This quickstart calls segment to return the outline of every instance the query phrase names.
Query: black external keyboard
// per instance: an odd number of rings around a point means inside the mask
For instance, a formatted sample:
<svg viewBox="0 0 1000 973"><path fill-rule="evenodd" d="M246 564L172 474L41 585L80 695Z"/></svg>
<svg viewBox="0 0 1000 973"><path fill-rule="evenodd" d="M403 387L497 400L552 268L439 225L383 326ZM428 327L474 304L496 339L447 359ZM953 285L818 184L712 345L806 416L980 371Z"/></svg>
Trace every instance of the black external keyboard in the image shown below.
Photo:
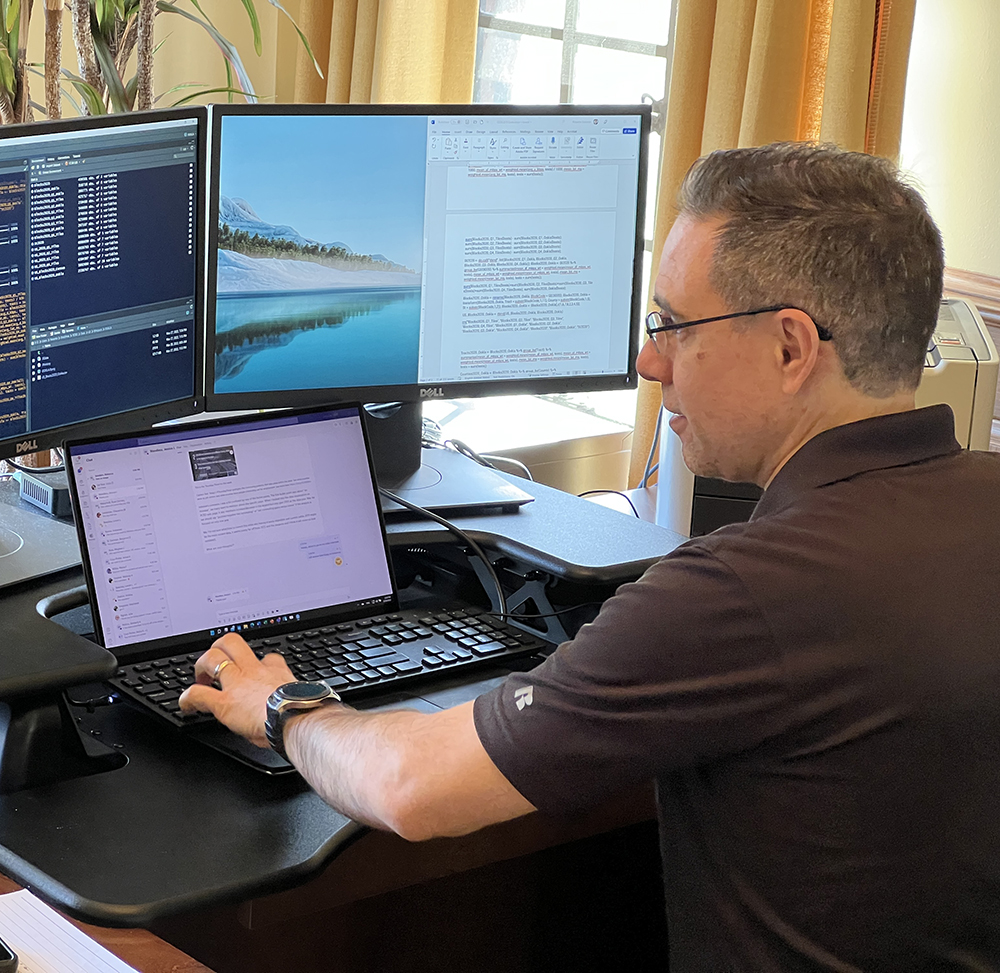
<svg viewBox="0 0 1000 973"><path fill-rule="evenodd" d="M543 639L515 628L474 608L445 611L406 611L248 641L259 657L274 652L283 655L297 680L325 682L348 702L352 697L373 695L390 687L401 689L448 669L453 670L535 652L547 646ZM121 666L109 682L115 689L178 726L211 721L210 715L181 713L177 699L194 678L194 664L204 650Z"/></svg>

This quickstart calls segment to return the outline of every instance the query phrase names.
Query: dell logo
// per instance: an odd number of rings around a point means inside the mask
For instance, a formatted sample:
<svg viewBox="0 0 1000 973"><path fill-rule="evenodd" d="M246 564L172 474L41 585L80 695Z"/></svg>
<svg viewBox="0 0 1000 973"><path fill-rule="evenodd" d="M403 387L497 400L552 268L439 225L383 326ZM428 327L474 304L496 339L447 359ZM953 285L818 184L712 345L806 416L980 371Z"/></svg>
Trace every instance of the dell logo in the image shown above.
<svg viewBox="0 0 1000 973"><path fill-rule="evenodd" d="M37 440L27 440L16 444L16 453L19 455L23 453L29 453L38 451L38 447Z"/></svg>
<svg viewBox="0 0 1000 973"><path fill-rule="evenodd" d="M421 388L419 394L421 399L428 398L444 398L444 391L442 387L429 387L427 388Z"/></svg>

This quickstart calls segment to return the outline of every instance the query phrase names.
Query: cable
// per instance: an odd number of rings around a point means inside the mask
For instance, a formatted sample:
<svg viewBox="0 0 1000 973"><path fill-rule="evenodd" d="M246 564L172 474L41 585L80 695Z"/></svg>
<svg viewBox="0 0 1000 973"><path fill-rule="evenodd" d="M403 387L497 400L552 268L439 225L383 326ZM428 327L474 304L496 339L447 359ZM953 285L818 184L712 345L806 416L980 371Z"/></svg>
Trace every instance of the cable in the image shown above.
<svg viewBox="0 0 1000 973"><path fill-rule="evenodd" d="M456 525L430 510L409 501L383 488L379 488L380 494L390 500L412 511L422 515L442 525L466 543L481 560L495 586L497 599L501 617L506 617L507 613L506 597L495 569L481 546L464 531Z"/></svg>
<svg viewBox="0 0 1000 973"><path fill-rule="evenodd" d="M489 454L481 454L482 458L488 461L496 469L500 468L494 464L501 463L509 463L522 471L523 477L533 482L533 478L529 469L525 464L513 458L504 456Z"/></svg>
<svg viewBox="0 0 1000 973"><path fill-rule="evenodd" d="M581 608L594 607L600 607L604 602L587 602L564 609L546 613L528 614L514 612L506 614L506 618L522 620L527 620L554 617L576 611ZM483 614L499 617L499 614L494 612L487 612Z"/></svg>
<svg viewBox="0 0 1000 973"><path fill-rule="evenodd" d="M445 441L447 446L448 444L456 451L477 463L491 469L496 469L491 463L461 440L451 438Z"/></svg>
<svg viewBox="0 0 1000 973"><path fill-rule="evenodd" d="M658 469L658 465L653 468L653 458L657 450L661 433L662 424L663 408L661 407L657 413L657 419L643 476L639 484L639 488L646 488L649 477Z"/></svg>
<svg viewBox="0 0 1000 973"><path fill-rule="evenodd" d="M627 494L621 491L609 489L593 489L577 495L582 498L590 495L603 494L614 494L622 497L629 505L636 518L641 519L640 515L632 501Z"/></svg>

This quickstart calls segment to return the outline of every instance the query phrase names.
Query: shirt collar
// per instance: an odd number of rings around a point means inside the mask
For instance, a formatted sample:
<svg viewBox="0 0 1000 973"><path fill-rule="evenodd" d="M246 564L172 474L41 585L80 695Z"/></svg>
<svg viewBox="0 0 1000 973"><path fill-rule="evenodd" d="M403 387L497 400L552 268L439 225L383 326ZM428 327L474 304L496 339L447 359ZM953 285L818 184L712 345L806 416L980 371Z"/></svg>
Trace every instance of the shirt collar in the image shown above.
<svg viewBox="0 0 1000 973"><path fill-rule="evenodd" d="M832 428L817 435L805 443L778 472L754 509L751 520L775 514L790 505L806 491L850 478L861 473L906 465L962 451L954 435L954 416L948 405L935 406L870 418Z"/></svg>

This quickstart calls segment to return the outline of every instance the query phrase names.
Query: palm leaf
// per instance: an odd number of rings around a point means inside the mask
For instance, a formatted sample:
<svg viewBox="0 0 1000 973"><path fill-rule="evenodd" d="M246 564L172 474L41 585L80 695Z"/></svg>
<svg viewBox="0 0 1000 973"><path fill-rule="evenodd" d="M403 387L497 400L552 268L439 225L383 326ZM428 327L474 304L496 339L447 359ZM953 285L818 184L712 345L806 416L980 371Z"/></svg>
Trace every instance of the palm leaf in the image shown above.
<svg viewBox="0 0 1000 973"><path fill-rule="evenodd" d="M262 44L259 20L253 0L241 0L246 10L252 28L255 52L259 58L262 53Z"/></svg>
<svg viewBox="0 0 1000 973"><path fill-rule="evenodd" d="M219 93L239 94L243 94L242 90L238 88L228 87L223 86L214 88L206 88L197 92L193 92L172 103L171 107L179 107L184 105L203 95ZM178 85L164 93L162 97L182 87L187 87L190 85Z"/></svg>
<svg viewBox="0 0 1000 973"><path fill-rule="evenodd" d="M16 34L15 28L20 10L20 0L3 0L3 14L4 28L8 34Z"/></svg>
<svg viewBox="0 0 1000 973"><path fill-rule="evenodd" d="M201 26L212 38L228 62L235 70L242 93L250 100L256 99L252 83L234 45L224 37L210 21L196 16L180 8L174 3L169 0L157 0L157 7L159 11L177 14Z"/></svg>
<svg viewBox="0 0 1000 973"><path fill-rule="evenodd" d="M101 115L106 114L106 110L99 93L90 85L84 81L71 78L71 83L81 95L90 115Z"/></svg>
<svg viewBox="0 0 1000 973"><path fill-rule="evenodd" d="M323 72L312 51L307 38L294 19L287 11L278 0L268 0L268 2L282 13L288 20L297 33L303 45L311 60L316 71L320 78L324 77ZM245 3L249 1L252 5L252 0L244 0Z"/></svg>
<svg viewBox="0 0 1000 973"><path fill-rule="evenodd" d="M0 46L0 87L13 99L16 85L14 64L6 48Z"/></svg>
<svg viewBox="0 0 1000 973"><path fill-rule="evenodd" d="M107 87L111 102L114 111L121 112L128 110L127 98L122 80L116 69L114 57L109 49L106 38L98 32L93 32L93 43L96 57L101 73L102 79Z"/></svg>

